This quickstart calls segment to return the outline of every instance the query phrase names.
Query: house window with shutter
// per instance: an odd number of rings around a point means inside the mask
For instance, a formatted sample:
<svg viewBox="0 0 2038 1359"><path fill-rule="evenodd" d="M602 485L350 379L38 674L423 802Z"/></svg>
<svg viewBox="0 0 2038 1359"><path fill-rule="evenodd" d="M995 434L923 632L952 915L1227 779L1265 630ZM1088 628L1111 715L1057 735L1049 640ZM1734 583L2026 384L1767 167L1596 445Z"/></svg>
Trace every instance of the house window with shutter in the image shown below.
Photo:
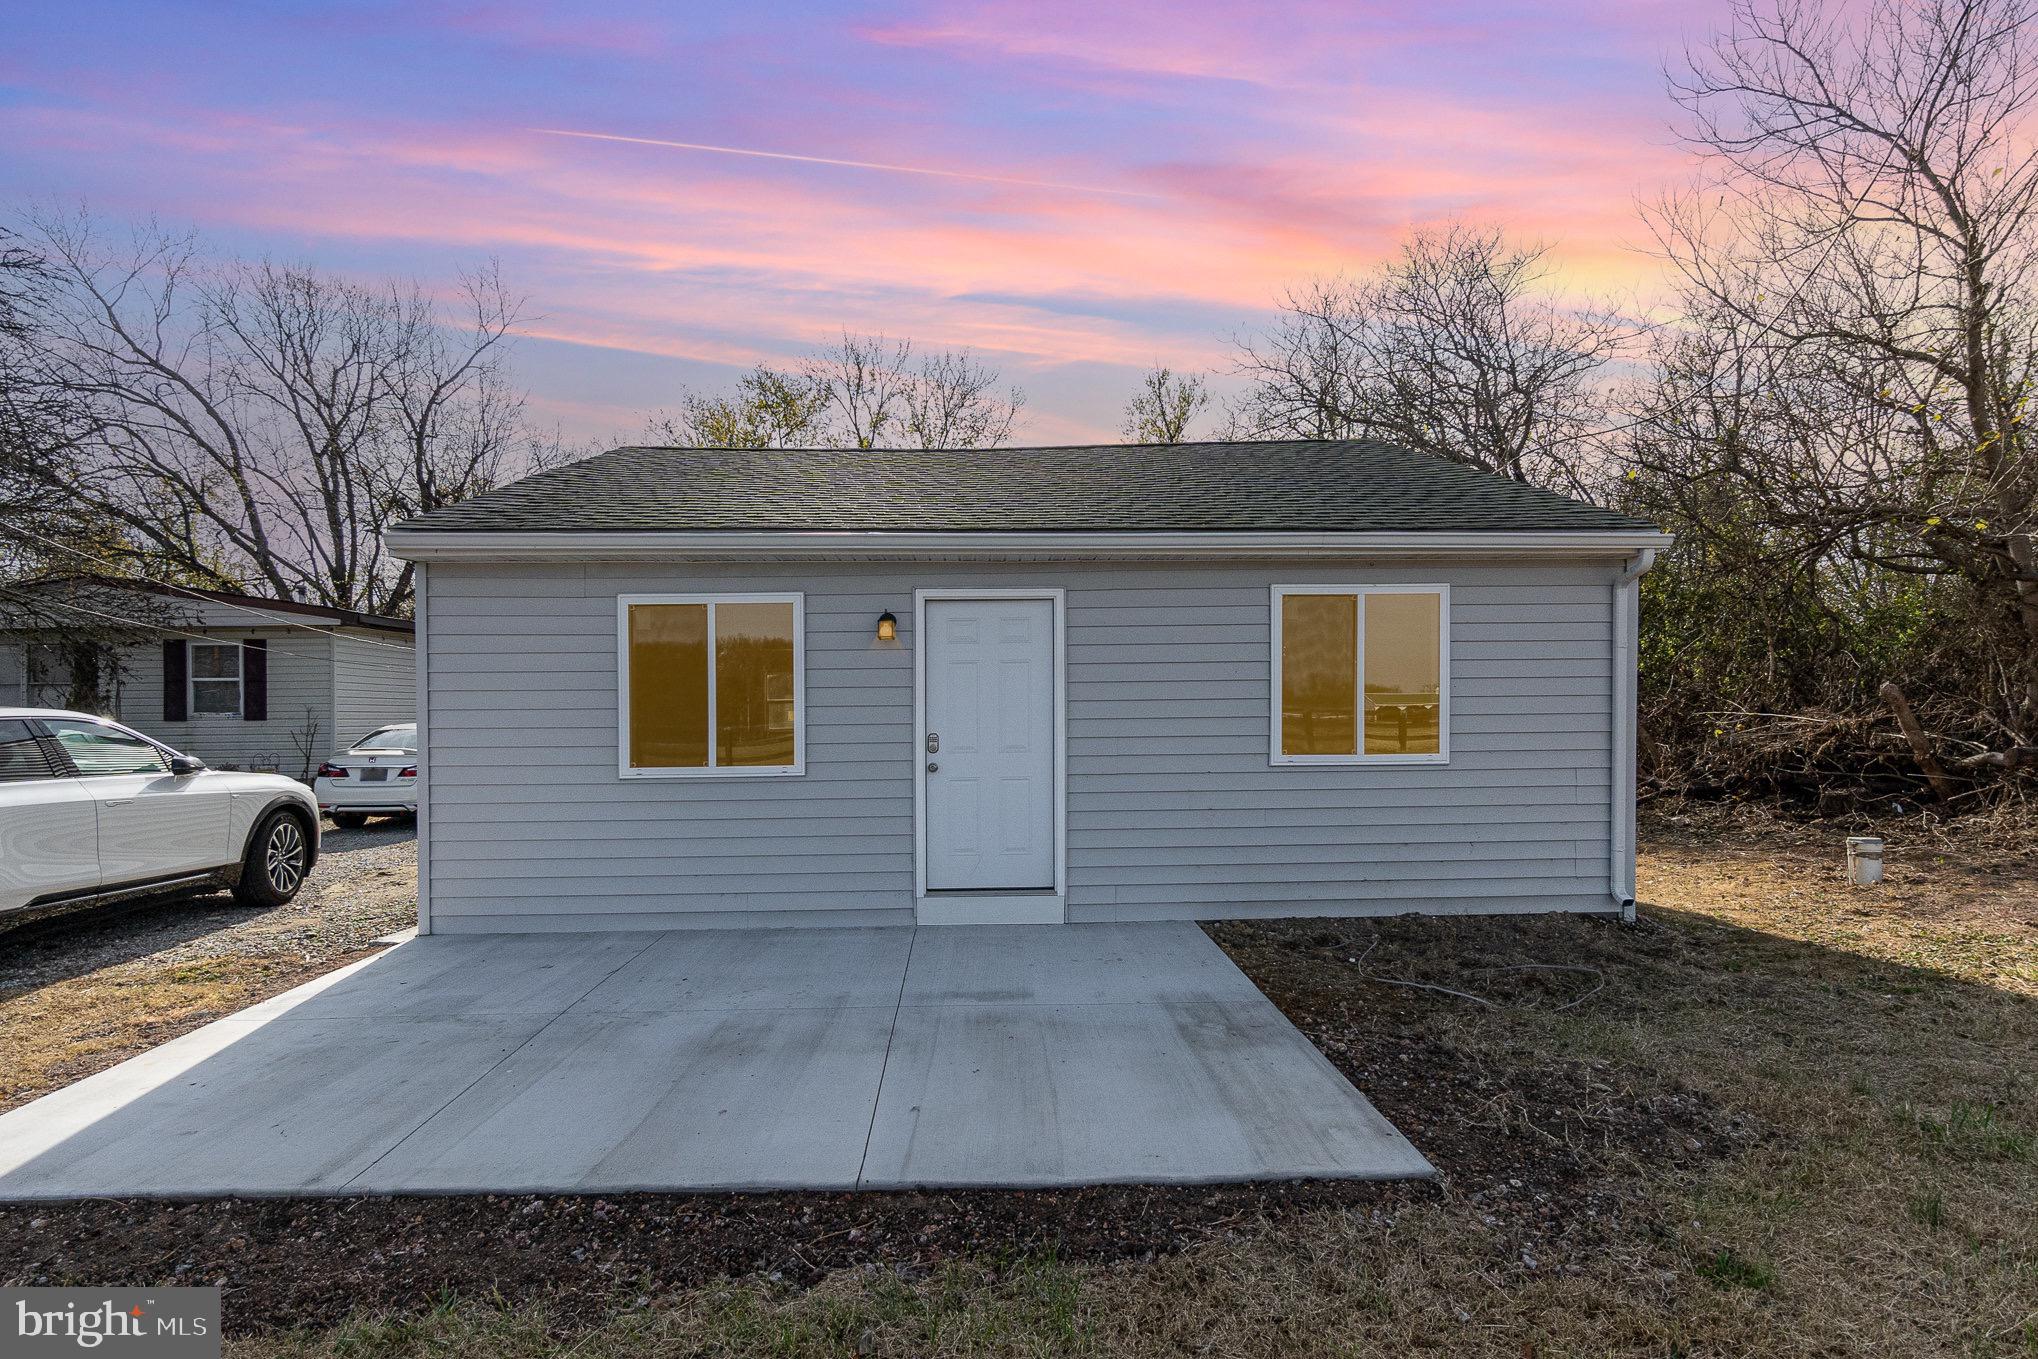
<svg viewBox="0 0 2038 1359"><path fill-rule="evenodd" d="M803 642L802 595L648 595L619 598L619 771L623 777L797 775L803 771Z"/></svg>
<svg viewBox="0 0 2038 1359"><path fill-rule="evenodd" d="M240 643L194 643L189 646L189 713L193 718L214 717L241 717L243 709L243 689L242 648Z"/></svg>

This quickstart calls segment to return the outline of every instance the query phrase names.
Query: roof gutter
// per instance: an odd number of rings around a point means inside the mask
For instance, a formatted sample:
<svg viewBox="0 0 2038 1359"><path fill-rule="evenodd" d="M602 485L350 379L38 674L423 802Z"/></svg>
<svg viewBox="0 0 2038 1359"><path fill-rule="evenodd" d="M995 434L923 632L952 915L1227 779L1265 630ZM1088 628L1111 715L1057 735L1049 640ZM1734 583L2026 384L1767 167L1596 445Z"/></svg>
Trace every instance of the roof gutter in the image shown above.
<svg viewBox="0 0 2038 1359"><path fill-rule="evenodd" d="M1615 577L1612 586L1613 647L1612 684L1612 746L1609 881L1612 900L1622 922L1631 925L1636 919L1636 814L1637 792L1636 739L1638 667L1639 579L1655 565L1657 548L1642 548Z"/></svg>
<svg viewBox="0 0 2038 1359"><path fill-rule="evenodd" d="M391 554L413 562L534 561L926 559L958 558L1199 559L1221 558L1497 555L1523 557L1627 559L1670 544L1671 536L1651 531L1312 533L1248 532L919 532L757 531L495 532L398 528L384 537Z"/></svg>

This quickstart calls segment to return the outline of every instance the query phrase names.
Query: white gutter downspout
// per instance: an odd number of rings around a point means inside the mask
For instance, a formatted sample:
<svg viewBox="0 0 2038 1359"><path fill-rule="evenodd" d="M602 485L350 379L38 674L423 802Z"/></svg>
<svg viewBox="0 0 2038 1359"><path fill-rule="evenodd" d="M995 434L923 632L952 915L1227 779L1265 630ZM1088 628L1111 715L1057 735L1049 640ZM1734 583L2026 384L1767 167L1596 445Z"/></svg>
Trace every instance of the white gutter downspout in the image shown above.
<svg viewBox="0 0 2038 1359"><path fill-rule="evenodd" d="M1635 922L1636 865L1635 860L1637 779L1636 732L1639 602L1639 578L1655 565L1657 549L1645 548L1616 576L1612 588L1613 611L1612 736L1610 870L1610 894L1624 924Z"/></svg>
<svg viewBox="0 0 2038 1359"><path fill-rule="evenodd" d="M427 936L433 933L431 898L431 845L430 820L431 728L429 709L429 633L427 624L428 566L417 562L413 575L414 605L414 656L416 691L415 715L418 728L417 757L418 762L416 819L418 935Z"/></svg>

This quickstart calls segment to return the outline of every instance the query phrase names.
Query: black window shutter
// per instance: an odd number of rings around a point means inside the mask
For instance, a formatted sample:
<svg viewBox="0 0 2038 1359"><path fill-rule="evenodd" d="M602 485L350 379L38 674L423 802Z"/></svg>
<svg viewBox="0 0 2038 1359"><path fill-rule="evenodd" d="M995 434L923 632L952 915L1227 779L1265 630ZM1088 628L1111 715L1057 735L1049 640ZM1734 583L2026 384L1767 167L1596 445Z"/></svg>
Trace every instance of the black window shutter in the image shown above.
<svg viewBox="0 0 2038 1359"><path fill-rule="evenodd" d="M187 720L187 645L182 639L170 639L163 642L163 722L181 722Z"/></svg>
<svg viewBox="0 0 2038 1359"><path fill-rule="evenodd" d="M243 695L243 719L249 721L266 721L268 716L267 671L267 639L249 639L242 643Z"/></svg>

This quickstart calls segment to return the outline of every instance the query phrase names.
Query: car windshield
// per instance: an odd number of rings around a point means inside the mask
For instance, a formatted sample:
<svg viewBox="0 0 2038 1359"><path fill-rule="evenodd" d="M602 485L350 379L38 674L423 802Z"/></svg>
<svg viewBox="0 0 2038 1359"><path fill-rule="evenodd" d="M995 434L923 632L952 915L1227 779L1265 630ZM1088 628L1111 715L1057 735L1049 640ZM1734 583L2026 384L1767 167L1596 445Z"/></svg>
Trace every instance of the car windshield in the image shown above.
<svg viewBox="0 0 2038 1359"><path fill-rule="evenodd" d="M402 724L381 728L356 742L350 749L355 751L376 750L398 750L408 753L415 753L417 746L417 729L415 724Z"/></svg>

